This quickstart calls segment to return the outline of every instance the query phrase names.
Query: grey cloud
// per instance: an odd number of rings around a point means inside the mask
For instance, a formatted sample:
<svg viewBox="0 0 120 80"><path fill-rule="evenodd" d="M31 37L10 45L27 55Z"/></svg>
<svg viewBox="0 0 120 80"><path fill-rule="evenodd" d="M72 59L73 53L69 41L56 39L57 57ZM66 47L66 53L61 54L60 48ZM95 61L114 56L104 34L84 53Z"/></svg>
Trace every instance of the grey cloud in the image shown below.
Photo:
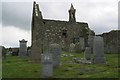
<svg viewBox="0 0 120 80"><path fill-rule="evenodd" d="M88 23L91 28L97 33L99 33L107 30L111 28L107 28L110 26L116 27L117 25L117 18L114 9L109 12L108 13L110 14L106 14L105 9L103 12L103 9L110 6L111 7L114 7L112 6L111 6L111 2L107 1L108 2L99 2L101 3L95 2L79 2L73 3L74 6L76 10L76 17L78 22L84 21ZM2 14L3 12L2 18L3 22L3 26L8 26L12 25L19 28L29 30L31 26L32 7L33 2L5 2L7 3L3 3L2 8ZM46 19L65 20L68 20L68 10L70 7L70 2L39 2L39 6L43 16ZM99 17L99 12L102 15L100 16ZM101 28L103 29L98 29ZM104 28L105 26L105 30Z"/></svg>
<svg viewBox="0 0 120 80"><path fill-rule="evenodd" d="M2 2L2 22L4 27L7 26L13 26L23 29L29 30L31 26L32 9L32 4L34 3L30 2ZM68 10L70 6L68 8L67 6L71 4L65 3L61 2L63 3L47 2L39 2L39 6L43 16L46 19L53 19L60 20L64 20L68 19Z"/></svg>
<svg viewBox="0 0 120 80"><path fill-rule="evenodd" d="M39 4L41 5L39 5L42 12L43 17L47 19L51 19L60 20L68 20L68 10L70 7L70 3L64 3L66 2L62 3L64 2L57 3L59 2L40 2Z"/></svg>
<svg viewBox="0 0 120 80"><path fill-rule="evenodd" d="M2 3L0 1L0 25L2 22Z"/></svg>
<svg viewBox="0 0 120 80"><path fill-rule="evenodd" d="M22 29L29 30L30 29L31 21L32 7L32 3L28 2L3 2L2 5L2 22L3 26L14 26Z"/></svg>
<svg viewBox="0 0 120 80"><path fill-rule="evenodd" d="M118 29L120 29L120 2L119 0L118 7Z"/></svg>

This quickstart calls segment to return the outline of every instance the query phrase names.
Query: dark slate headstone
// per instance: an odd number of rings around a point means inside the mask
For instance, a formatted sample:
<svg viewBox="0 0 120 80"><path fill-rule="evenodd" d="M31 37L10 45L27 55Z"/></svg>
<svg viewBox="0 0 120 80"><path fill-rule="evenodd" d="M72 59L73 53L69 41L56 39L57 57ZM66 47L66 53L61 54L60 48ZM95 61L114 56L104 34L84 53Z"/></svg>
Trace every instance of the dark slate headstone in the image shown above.
<svg viewBox="0 0 120 80"><path fill-rule="evenodd" d="M45 78L51 78L53 75L53 65L52 54L46 53L48 54L42 54L41 56L42 70L42 76L40 77Z"/></svg>
<svg viewBox="0 0 120 80"><path fill-rule="evenodd" d="M50 54L51 52L53 59L53 67L58 67L60 64L60 59L61 49L60 45L55 43L56 44L50 44L49 51Z"/></svg>
<svg viewBox="0 0 120 80"><path fill-rule="evenodd" d="M94 39L93 51L94 55L94 59L93 63L105 63L104 50L104 45L103 38L99 36L95 36Z"/></svg>
<svg viewBox="0 0 120 80"><path fill-rule="evenodd" d="M85 56L86 60L90 60L91 58L91 48L90 47L86 47L85 52Z"/></svg>

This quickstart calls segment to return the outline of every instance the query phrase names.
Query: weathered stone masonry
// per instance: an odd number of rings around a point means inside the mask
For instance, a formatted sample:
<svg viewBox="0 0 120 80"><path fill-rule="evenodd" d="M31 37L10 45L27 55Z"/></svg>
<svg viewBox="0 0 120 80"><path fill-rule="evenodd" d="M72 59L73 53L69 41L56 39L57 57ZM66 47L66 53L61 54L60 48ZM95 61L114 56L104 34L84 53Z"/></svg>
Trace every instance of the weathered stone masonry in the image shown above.
<svg viewBox="0 0 120 80"><path fill-rule="evenodd" d="M31 55L33 60L39 61L40 59L41 52L42 53L44 53L46 49L47 49L49 44L56 43L61 45L63 50L68 51L69 49L70 43L74 43L79 42L79 38L82 37L85 39L85 43L87 46L87 42L88 32L90 30L87 23L81 22L76 22L75 14L76 10L76 8L75 10L72 4L71 5L71 6L69 10L68 9L69 15L69 21L50 20L44 19L43 20L42 14L39 8L39 5L35 2L33 3L33 7L32 24L32 51ZM94 36L94 32L92 30L92 32Z"/></svg>

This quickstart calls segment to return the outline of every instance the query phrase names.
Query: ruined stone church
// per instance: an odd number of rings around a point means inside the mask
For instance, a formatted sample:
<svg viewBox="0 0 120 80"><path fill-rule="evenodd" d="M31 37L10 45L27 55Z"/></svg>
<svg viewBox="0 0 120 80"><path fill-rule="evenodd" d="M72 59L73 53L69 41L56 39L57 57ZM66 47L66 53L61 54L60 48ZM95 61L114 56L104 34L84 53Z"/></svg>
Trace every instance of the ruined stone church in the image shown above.
<svg viewBox="0 0 120 80"><path fill-rule="evenodd" d="M68 10L69 16L69 21L52 20L44 19L43 18L42 13L39 8L39 6L35 1L33 4L32 25L31 23L32 31L32 41L31 52L31 56L32 60L39 61L40 61L40 57L43 52L44 54L47 48L48 50L49 44L56 43L61 45L62 49L62 50L67 51L68 51L68 49L71 43L72 43L76 44L75 43L79 42L79 41L81 37L84 38L85 42L85 45L87 45L87 40L89 32L90 31L91 31L93 36L94 34L95 33L91 30L90 29L87 23L81 22L76 22L76 19L75 14L76 10L73 6L72 3L70 9Z"/></svg>

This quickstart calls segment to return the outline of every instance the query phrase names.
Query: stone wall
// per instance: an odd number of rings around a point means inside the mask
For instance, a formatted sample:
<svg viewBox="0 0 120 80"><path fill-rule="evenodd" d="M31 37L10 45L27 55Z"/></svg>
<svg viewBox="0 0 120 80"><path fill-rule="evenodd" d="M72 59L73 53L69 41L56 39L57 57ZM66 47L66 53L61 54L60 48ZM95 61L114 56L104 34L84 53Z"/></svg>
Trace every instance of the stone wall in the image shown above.
<svg viewBox="0 0 120 80"><path fill-rule="evenodd" d="M2 51L2 58L3 60L6 56L6 48L4 46L0 46L0 47Z"/></svg>
<svg viewBox="0 0 120 80"><path fill-rule="evenodd" d="M120 30L113 30L107 33L103 33L102 36L104 40L104 45L106 54L107 53L120 53L120 35L119 37L120 33Z"/></svg>
<svg viewBox="0 0 120 80"><path fill-rule="evenodd" d="M19 48L11 48L12 52L12 56L18 56L19 50Z"/></svg>
<svg viewBox="0 0 120 80"><path fill-rule="evenodd" d="M33 58L38 57L38 59L41 59L37 56L39 55L45 51L47 50L44 50L48 48L46 47L50 45L48 44L51 44L56 43L60 45L64 51L69 51L69 46L71 43L75 43L79 42L80 39L78 38L83 37L85 41L85 45L86 45L89 31L91 31L94 35L94 32L90 30L90 29L87 23L81 22L76 22L76 19L73 19L74 18L76 17L71 18L73 17L69 18L71 19L75 20L71 22L70 20L68 21L52 20L43 19L42 14L42 13L39 9L38 3L37 5L35 1L33 4L33 8L32 23L32 43L31 54ZM71 9L70 7L69 13L71 12L70 10L75 10L73 6L74 5L71 5ZM74 12L74 17L75 15L75 11ZM72 14L68 14L71 15L72 17ZM74 42L75 41L77 42Z"/></svg>

